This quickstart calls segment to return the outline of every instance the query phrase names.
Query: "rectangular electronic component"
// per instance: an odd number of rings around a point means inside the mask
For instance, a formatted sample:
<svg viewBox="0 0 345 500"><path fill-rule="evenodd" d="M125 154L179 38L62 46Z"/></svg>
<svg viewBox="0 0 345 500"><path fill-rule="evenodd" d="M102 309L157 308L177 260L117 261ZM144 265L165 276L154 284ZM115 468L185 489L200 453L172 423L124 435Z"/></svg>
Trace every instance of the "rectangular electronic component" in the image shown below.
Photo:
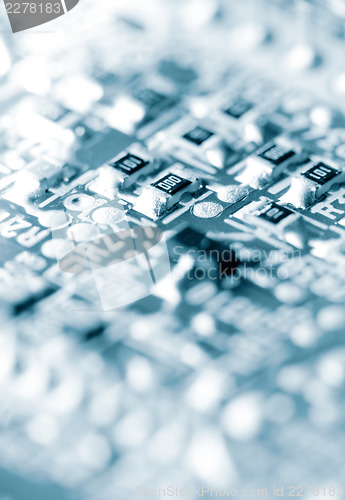
<svg viewBox="0 0 345 500"><path fill-rule="evenodd" d="M266 149L258 155L258 156L274 164L275 165L279 165L296 154L296 153L288 148L275 144Z"/></svg>
<svg viewBox="0 0 345 500"><path fill-rule="evenodd" d="M191 181L183 178L175 174L169 174L164 177L158 181L152 184L153 186L170 195L173 195L182 190L186 187L191 184Z"/></svg>
<svg viewBox="0 0 345 500"><path fill-rule="evenodd" d="M230 106L229 106L222 110L225 114L233 118L238 119L240 118L254 107L254 103L250 102L243 98L239 98L232 102Z"/></svg>
<svg viewBox="0 0 345 500"><path fill-rule="evenodd" d="M132 176L136 172L140 170L148 164L148 162L130 153L129 153L121 158L109 164L112 167L130 176Z"/></svg>
<svg viewBox="0 0 345 500"><path fill-rule="evenodd" d="M150 147L159 148L162 153L165 152L178 160L196 167L209 173L216 173L216 169L221 169L227 166L231 163L235 163L236 159L242 154L245 148L245 143L239 131L229 127L219 127L218 120L205 119L198 121L187 117L176 122L168 128L158 133L151 141Z"/></svg>
<svg viewBox="0 0 345 500"><path fill-rule="evenodd" d="M134 96L137 100L141 102L148 108L152 108L152 107L160 105L165 102L167 98L168 97L154 90L149 88L144 88L146 89L141 89L141 90L134 94Z"/></svg>
<svg viewBox="0 0 345 500"><path fill-rule="evenodd" d="M122 152L106 164L99 168L98 174L97 178L88 185L88 189L111 199L113 198L117 189L127 189L137 183L140 177L148 175L158 168L158 162L152 158L142 146L138 144L132 144L130 148Z"/></svg>
<svg viewBox="0 0 345 500"><path fill-rule="evenodd" d="M202 127L198 126L183 135L183 138L199 146L205 142L208 139L214 135L214 133Z"/></svg>
<svg viewBox="0 0 345 500"><path fill-rule="evenodd" d="M182 196L186 193L196 193L201 187L201 183L199 179L173 169L172 171L160 178L144 189L142 194L139 197L134 207L136 211L145 215L155 220L156 219L163 216L175 205L180 201Z"/></svg>
<svg viewBox="0 0 345 500"><path fill-rule="evenodd" d="M2 196L5 199L21 206L27 207L27 204L29 200L37 203L41 201L41 197L45 197L49 188L52 189L57 185L62 182L63 176L63 165L53 163L47 160L37 160L32 162L25 168L14 174L9 177L12 181L7 190Z"/></svg>
<svg viewBox="0 0 345 500"><path fill-rule="evenodd" d="M107 167L111 167L108 177L113 179L116 185L117 185L122 189L127 189L138 181L141 176L150 174L152 172L157 168L157 164L144 148L139 144L133 144L129 149L121 153L108 163Z"/></svg>
<svg viewBox="0 0 345 500"><path fill-rule="evenodd" d="M259 202L253 202L243 210L244 220L248 221L254 228L255 232L259 235L265 234L260 231L267 233L281 240L285 240L290 244L298 248L304 248L305 236L309 237L301 215L266 198L261 197Z"/></svg>
<svg viewBox="0 0 345 500"><path fill-rule="evenodd" d="M281 201L284 203L289 203L298 208L306 208L314 203L324 195L330 188L333 184L343 182L345 178L345 172L339 170L321 161L322 162L317 162L307 170L301 174L292 178L290 187L286 193L282 196Z"/></svg>
<svg viewBox="0 0 345 500"><path fill-rule="evenodd" d="M298 152L289 146L291 145L282 140L268 146L267 145L249 157L246 161L246 166L244 170L236 179L241 182L255 188L259 189L264 187L279 177L285 168L292 162L296 160Z"/></svg>
<svg viewBox="0 0 345 500"><path fill-rule="evenodd" d="M285 207L280 206L275 203L272 203L266 206L264 210L257 216L266 221L276 225L291 215L295 213Z"/></svg>
<svg viewBox="0 0 345 500"><path fill-rule="evenodd" d="M119 155L107 165L112 168L113 176L120 188L126 189L136 183L141 176L150 174L152 172L157 168L157 162L154 161L140 145L133 145L129 150Z"/></svg>
<svg viewBox="0 0 345 500"><path fill-rule="evenodd" d="M321 162L311 168L306 172L303 175L307 178L317 183L318 184L323 185L330 181L340 173L339 171Z"/></svg>
<svg viewBox="0 0 345 500"><path fill-rule="evenodd" d="M214 131L209 129L207 123L206 126L199 124L191 128L183 127L184 131L176 141L177 143L177 150L183 153L175 156L181 159L186 162L188 156L217 168L223 168L235 154L235 152L231 145L221 136Z"/></svg>

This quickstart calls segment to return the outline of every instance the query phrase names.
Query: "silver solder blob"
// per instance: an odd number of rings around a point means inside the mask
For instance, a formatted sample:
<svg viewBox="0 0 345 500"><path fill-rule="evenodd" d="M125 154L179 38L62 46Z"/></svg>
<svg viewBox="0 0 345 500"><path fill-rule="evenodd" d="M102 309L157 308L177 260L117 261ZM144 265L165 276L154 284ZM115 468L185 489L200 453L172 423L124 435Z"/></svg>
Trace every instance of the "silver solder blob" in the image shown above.
<svg viewBox="0 0 345 500"><path fill-rule="evenodd" d="M213 202L203 202L196 204L193 208L193 213L196 217L203 218L213 218L219 215L223 212L223 208L220 204Z"/></svg>
<svg viewBox="0 0 345 500"><path fill-rule="evenodd" d="M218 199L224 202L232 204L242 200L248 196L249 192L247 188L241 187L235 185L231 185L229 186L225 186L221 188L217 191L217 195Z"/></svg>

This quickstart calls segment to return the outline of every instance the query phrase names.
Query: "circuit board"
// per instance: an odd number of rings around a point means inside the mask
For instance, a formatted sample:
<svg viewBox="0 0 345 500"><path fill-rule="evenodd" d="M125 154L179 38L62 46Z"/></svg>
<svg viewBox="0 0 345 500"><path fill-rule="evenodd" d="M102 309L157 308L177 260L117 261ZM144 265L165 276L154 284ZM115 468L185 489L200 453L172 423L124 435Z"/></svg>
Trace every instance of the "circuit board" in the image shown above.
<svg viewBox="0 0 345 500"><path fill-rule="evenodd" d="M0 198L0 500L62 499L127 500L142 496L250 496L342 497L345 478L344 389L345 365L345 131L344 2L210 0L99 2L82 1L74 10L39 31L10 35L3 19L0 46L1 99Z"/></svg>

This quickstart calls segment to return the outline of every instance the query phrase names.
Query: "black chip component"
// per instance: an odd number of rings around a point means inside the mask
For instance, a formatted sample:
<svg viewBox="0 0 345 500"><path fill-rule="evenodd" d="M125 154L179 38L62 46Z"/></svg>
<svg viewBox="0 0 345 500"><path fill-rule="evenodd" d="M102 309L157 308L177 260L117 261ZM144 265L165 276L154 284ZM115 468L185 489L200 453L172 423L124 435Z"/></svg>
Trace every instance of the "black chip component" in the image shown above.
<svg viewBox="0 0 345 500"><path fill-rule="evenodd" d="M241 117L250 110L254 107L254 104L251 102L241 98L240 98L235 101L227 108L223 110L224 113L234 118L239 118Z"/></svg>
<svg viewBox="0 0 345 500"><path fill-rule="evenodd" d="M294 213L290 210L284 207L280 206L275 203L271 203L266 207L265 211L259 214L259 217L273 224L277 224L286 218Z"/></svg>
<svg viewBox="0 0 345 500"><path fill-rule="evenodd" d="M105 329L104 325L100 324L97 325L90 330L84 333L84 340L86 341L90 341L98 337L102 336L103 333Z"/></svg>
<svg viewBox="0 0 345 500"><path fill-rule="evenodd" d="M166 100L166 96L155 91L149 88L148 88L141 90L134 95L134 96L137 100L141 102L148 108L149 108L160 105Z"/></svg>
<svg viewBox="0 0 345 500"><path fill-rule="evenodd" d="M266 160L275 165L279 165L296 154L295 152L284 147L280 145L272 145L267 149L259 154L257 155L260 157Z"/></svg>
<svg viewBox="0 0 345 500"><path fill-rule="evenodd" d="M116 161L110 164L110 166L128 175L131 175L139 170L148 164L148 162L130 153Z"/></svg>
<svg viewBox="0 0 345 500"><path fill-rule="evenodd" d="M212 136L214 135L213 132L208 131L208 130L203 128L203 127L198 126L193 129L187 133L183 135L183 139L184 138L195 144L199 146Z"/></svg>
<svg viewBox="0 0 345 500"><path fill-rule="evenodd" d="M48 297L56 292L57 288L55 285L50 285L46 284L48 285L43 289L32 293L19 298L16 302L12 304L13 312L14 316L20 314L34 307L42 300Z"/></svg>
<svg viewBox="0 0 345 500"><path fill-rule="evenodd" d="M320 185L324 185L325 184L336 176L340 173L339 171L321 162L309 169L307 172L303 173L304 176Z"/></svg>
<svg viewBox="0 0 345 500"><path fill-rule="evenodd" d="M188 180L183 178L175 174L170 173L165 176L151 185L156 188L170 195L173 195L182 190L186 187L192 183Z"/></svg>

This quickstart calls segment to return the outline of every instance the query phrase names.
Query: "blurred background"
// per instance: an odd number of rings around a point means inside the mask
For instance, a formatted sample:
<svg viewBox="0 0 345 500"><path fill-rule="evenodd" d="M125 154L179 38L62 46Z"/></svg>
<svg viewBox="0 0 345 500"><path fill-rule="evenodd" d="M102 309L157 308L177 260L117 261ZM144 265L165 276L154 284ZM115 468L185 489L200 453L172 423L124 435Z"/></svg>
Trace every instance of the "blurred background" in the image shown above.
<svg viewBox="0 0 345 500"><path fill-rule="evenodd" d="M345 327L343 245L343 191L302 216L314 220L317 231L298 259L278 264L288 270L289 279L222 285L206 280L187 283L177 277L173 286L123 308L104 313L90 278L60 276L44 213L49 200L52 210L59 213L74 178L84 179L73 184L85 209L93 204L85 186L90 173L137 140L154 155L163 130L164 144L170 146L170 126L185 116L198 120L212 119L221 133L229 131L213 112L226 95L239 95L256 103L251 117L231 126L234 135L245 142L240 159L282 133L309 151L339 162L344 161L345 58L345 0L103 0L96 2L82 0L72 11L50 23L13 35L3 3L0 7L0 132L0 249L0 500L110 500L131 500L137 496L159 496L158 488L189 489L204 487L203 498L213 498L210 488L233 490L227 496L274 496L274 488L283 488L282 497L294 496L330 498L343 495L345 463L344 408L345 349L343 339ZM53 168L44 173L30 165L45 158L64 169L63 186L56 187ZM36 193L35 210L23 200L29 191ZM157 93L138 97L138 91L150 87ZM162 110L159 95L167 98Z"/></svg>

